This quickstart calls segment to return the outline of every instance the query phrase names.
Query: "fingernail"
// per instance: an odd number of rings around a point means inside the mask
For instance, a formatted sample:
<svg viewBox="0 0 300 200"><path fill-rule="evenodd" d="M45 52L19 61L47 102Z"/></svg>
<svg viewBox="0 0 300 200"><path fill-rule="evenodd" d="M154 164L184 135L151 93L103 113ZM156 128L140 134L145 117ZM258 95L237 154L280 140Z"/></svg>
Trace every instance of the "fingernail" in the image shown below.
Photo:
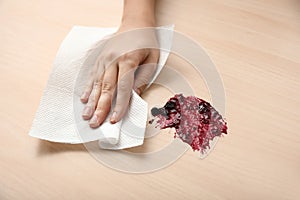
<svg viewBox="0 0 300 200"><path fill-rule="evenodd" d="M92 110L90 110L92 109L88 106L84 108L83 112L83 116L87 117L91 115Z"/></svg>
<svg viewBox="0 0 300 200"><path fill-rule="evenodd" d="M98 125L98 119L96 115L94 115L91 119L89 123L91 125Z"/></svg>
<svg viewBox="0 0 300 200"><path fill-rule="evenodd" d="M111 115L110 122L112 123L116 123L116 112L113 112L112 117Z"/></svg>
<svg viewBox="0 0 300 200"><path fill-rule="evenodd" d="M83 98L83 100L88 98L88 96L87 92L84 92L81 97L82 100Z"/></svg>

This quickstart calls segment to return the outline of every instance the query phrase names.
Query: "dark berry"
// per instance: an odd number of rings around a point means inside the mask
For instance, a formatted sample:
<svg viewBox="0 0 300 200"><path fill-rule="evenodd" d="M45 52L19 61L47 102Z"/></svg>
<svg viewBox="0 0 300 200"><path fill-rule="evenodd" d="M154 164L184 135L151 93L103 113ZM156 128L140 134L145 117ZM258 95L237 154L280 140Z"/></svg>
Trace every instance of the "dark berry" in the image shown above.
<svg viewBox="0 0 300 200"><path fill-rule="evenodd" d="M160 110L162 110L161 113L161 115L165 116L167 119L171 119L169 117L169 111L163 108Z"/></svg>
<svg viewBox="0 0 300 200"><path fill-rule="evenodd" d="M160 110L158 108L154 107L151 109L151 114L154 116L156 116L160 114Z"/></svg>
<svg viewBox="0 0 300 200"><path fill-rule="evenodd" d="M202 119L202 123L205 124L209 124L209 120L206 119Z"/></svg>
<svg viewBox="0 0 300 200"><path fill-rule="evenodd" d="M200 103L199 104L198 109L200 114L202 114L208 112L210 109L210 104L207 102L202 102Z"/></svg>
<svg viewBox="0 0 300 200"><path fill-rule="evenodd" d="M168 101L164 107L164 108L169 110L177 108L176 107L176 102Z"/></svg>

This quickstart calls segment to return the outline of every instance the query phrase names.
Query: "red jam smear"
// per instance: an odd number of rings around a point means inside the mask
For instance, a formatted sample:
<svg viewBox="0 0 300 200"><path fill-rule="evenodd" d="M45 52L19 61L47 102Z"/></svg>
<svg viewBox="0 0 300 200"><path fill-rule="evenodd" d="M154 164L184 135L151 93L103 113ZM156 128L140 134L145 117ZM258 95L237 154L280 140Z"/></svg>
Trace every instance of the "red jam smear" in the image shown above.
<svg viewBox="0 0 300 200"><path fill-rule="evenodd" d="M206 150L210 148L209 143L211 141L216 137L222 135L222 133L227 134L227 123L217 111L209 103L204 100L194 96L189 96L185 97L181 94L177 94L173 97L167 102L164 106L160 108L155 107L151 109L151 113L153 116L158 118L157 123L160 129L171 128L175 128L176 132L175 133L174 138L179 137L183 142L187 143L191 146L193 150L204 152ZM148 123L153 122L153 119Z"/></svg>

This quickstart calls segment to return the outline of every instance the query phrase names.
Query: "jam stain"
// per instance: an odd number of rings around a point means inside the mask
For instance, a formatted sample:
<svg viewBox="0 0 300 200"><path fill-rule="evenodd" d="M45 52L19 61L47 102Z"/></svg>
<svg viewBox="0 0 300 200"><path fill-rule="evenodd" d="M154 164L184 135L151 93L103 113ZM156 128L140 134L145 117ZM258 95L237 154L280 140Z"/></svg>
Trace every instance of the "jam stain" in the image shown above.
<svg viewBox="0 0 300 200"><path fill-rule="evenodd" d="M209 143L212 140L216 137L222 135L222 133L227 134L227 124L220 114L207 102L197 97L193 96L189 96L185 97L181 94L176 94L174 97L170 98L166 104L161 108L157 108L155 107L151 109L151 114L156 118L158 118L157 122L159 127L162 129L169 128L175 128L175 133L174 138L178 137L184 142L188 143L192 148L195 152L195 150L203 152L210 148Z"/></svg>

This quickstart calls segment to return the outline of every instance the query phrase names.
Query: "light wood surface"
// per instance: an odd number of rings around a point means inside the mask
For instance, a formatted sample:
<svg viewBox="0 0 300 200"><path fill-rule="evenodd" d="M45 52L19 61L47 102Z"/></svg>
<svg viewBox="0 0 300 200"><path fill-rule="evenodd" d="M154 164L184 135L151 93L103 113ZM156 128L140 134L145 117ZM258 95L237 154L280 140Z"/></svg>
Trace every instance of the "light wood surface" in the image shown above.
<svg viewBox="0 0 300 200"><path fill-rule="evenodd" d="M226 94L226 116L229 126L229 135L220 139L214 151L204 160L199 160L191 150L171 166L153 173L137 175L118 172L100 164L86 151L83 145L74 145L58 144L38 140L27 135L29 131L58 48L63 39L73 25L108 27L118 26L121 15L122 5L121 1L98 0L39 1L1 0L0 5L0 122L0 199L223 199L300 199L300 134L299 129L300 87L299 83L300 69L300 2L296 0L228 0L218 1L190 0L186 1L160 0L157 6L157 17L160 25L175 23L177 31L181 32L192 38L204 47L216 66L223 80ZM209 98L199 81L199 77L195 77L186 64L179 65L175 56L171 56L168 63L186 76L196 90L198 96ZM148 93L149 100L151 91L158 95L162 94L159 88L153 88ZM169 139L173 136L165 135Z"/></svg>

